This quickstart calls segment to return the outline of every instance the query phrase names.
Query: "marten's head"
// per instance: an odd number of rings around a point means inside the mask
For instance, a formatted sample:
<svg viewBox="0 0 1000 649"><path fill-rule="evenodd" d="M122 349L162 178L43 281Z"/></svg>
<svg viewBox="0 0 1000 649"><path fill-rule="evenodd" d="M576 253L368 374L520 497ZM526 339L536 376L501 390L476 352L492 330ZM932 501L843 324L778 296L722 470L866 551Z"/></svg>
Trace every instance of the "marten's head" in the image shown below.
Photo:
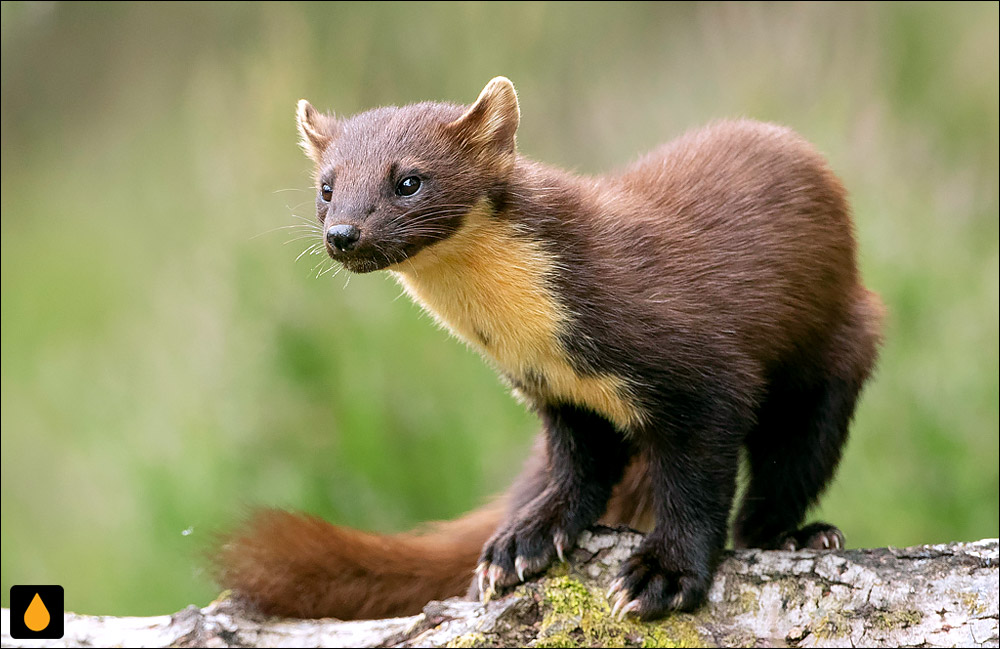
<svg viewBox="0 0 1000 649"><path fill-rule="evenodd" d="M305 100L299 100L297 118L303 148L316 165L317 217L323 228L325 245L329 255L353 272L369 272L398 264L438 241L444 240L461 228L467 213L487 200L495 204L501 199L515 162L515 135L520 117L515 89L509 80L499 76L488 83L472 107L430 102L400 107L382 107L343 120L317 111Z"/></svg>

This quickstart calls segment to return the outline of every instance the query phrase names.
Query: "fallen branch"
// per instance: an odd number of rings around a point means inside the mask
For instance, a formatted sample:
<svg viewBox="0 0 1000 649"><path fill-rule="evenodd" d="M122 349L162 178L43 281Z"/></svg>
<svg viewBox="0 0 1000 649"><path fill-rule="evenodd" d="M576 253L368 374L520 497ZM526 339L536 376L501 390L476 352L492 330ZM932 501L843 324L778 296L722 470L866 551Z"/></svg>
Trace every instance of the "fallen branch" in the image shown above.
<svg viewBox="0 0 1000 649"><path fill-rule="evenodd" d="M583 535L569 562L485 605L457 599L429 604L419 616L356 622L264 618L249 611L238 601L223 597L201 610L193 606L173 615L143 618L66 615L64 639L56 641L18 640L10 637L10 610L2 610L2 644L6 647L72 646L357 647L392 646L765 646L998 646L998 540L896 549L780 552L744 551L730 553L720 568L706 606L694 614L677 614L655 623L612 620L603 593L620 563L642 539L638 534L598 528Z"/></svg>

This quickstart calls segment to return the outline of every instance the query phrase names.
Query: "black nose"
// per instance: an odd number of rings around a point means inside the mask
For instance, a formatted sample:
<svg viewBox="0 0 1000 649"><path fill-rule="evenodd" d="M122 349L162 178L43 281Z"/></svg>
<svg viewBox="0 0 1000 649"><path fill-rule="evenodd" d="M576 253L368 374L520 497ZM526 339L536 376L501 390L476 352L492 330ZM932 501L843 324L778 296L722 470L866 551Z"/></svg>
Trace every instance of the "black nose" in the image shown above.
<svg viewBox="0 0 1000 649"><path fill-rule="evenodd" d="M353 225L346 224L332 225L326 232L326 238L329 245L342 252L346 252L352 250L356 247L361 236L361 232L359 228Z"/></svg>

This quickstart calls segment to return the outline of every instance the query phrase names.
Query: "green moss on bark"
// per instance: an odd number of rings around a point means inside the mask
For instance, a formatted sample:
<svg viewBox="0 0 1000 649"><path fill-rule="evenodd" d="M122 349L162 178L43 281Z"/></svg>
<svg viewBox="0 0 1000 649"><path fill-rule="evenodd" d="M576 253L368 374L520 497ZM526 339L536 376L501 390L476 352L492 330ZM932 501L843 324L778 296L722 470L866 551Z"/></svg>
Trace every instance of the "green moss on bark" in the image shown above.
<svg viewBox="0 0 1000 649"><path fill-rule="evenodd" d="M565 575L546 579L542 583L543 605L547 608L535 647L700 647L706 644L689 616L678 614L657 622L639 622L628 618L620 621L611 617L610 607L603 593L596 592L571 576Z"/></svg>

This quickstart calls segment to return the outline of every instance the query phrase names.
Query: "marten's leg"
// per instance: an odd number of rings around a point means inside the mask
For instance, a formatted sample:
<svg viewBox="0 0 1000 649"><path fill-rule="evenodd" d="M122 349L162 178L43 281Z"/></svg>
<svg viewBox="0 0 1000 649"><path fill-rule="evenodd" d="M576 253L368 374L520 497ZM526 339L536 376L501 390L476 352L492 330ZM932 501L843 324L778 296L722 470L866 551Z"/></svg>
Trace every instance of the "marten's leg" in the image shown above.
<svg viewBox="0 0 1000 649"><path fill-rule="evenodd" d="M671 610L691 610L703 602L710 586L713 572L726 541L728 517L734 496L740 443L750 422L745 415L725 416L726 404L707 400L691 409L678 404L673 417L663 417L660 430L644 436L655 505L656 525L624 565L608 593L616 615L632 613L644 619L655 618Z"/></svg>
<svg viewBox="0 0 1000 649"><path fill-rule="evenodd" d="M614 488L606 509L596 524L612 527L625 526L641 532L649 532L653 526L653 509L652 494L649 482L648 462L644 455L637 453L629 462L622 478ZM545 435L540 433L533 444L532 453L512 486L505 495L505 505L508 518L516 513L545 489L549 481L549 466Z"/></svg>
<svg viewBox="0 0 1000 649"><path fill-rule="evenodd" d="M525 463L523 468L506 494L506 517L510 518L541 493L548 485L550 478L549 462L546 436L544 431L536 436L532 447L531 454Z"/></svg>
<svg viewBox="0 0 1000 649"><path fill-rule="evenodd" d="M843 547L843 536L837 528L823 523L800 531L808 507L812 505L833 474L847 436L847 426L861 383L831 378L823 382L803 386L792 380L774 381L759 412L757 427L749 434L746 442L750 471L750 481L734 526L733 537L735 547L756 547L768 549L795 549L799 547Z"/></svg>
<svg viewBox="0 0 1000 649"><path fill-rule="evenodd" d="M581 531L595 522L604 512L613 488L620 480L633 450L611 423L590 411L567 405L542 407L548 462L548 481L539 493L516 510L512 509L506 520L484 546L477 572L480 593L484 594L499 586L511 585L546 568L555 557L571 549Z"/></svg>
<svg viewBox="0 0 1000 649"><path fill-rule="evenodd" d="M865 301L857 304L846 324L837 329L819 363L813 366L800 364L784 370L773 379L758 415L758 424L746 439L751 473L750 483L734 527L734 546L795 549L802 547L819 549L844 547L844 536L835 526L819 522L801 528L806 513L831 478L839 461L859 393L875 361L878 339L878 303Z"/></svg>

